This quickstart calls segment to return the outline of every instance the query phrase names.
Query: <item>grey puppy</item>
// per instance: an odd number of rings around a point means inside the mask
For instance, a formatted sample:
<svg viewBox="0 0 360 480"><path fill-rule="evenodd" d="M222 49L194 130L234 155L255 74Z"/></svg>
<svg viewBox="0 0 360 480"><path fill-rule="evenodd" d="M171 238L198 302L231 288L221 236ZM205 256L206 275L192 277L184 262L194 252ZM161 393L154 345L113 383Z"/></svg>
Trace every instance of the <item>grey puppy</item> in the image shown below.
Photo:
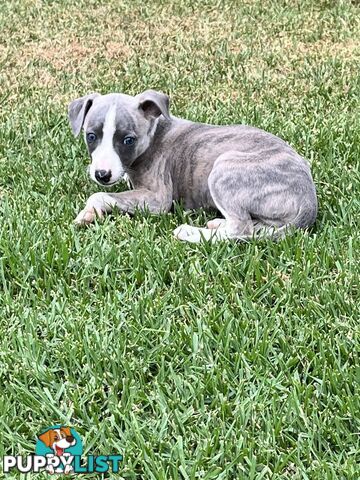
<svg viewBox="0 0 360 480"><path fill-rule="evenodd" d="M136 96L115 93L104 95L94 93L75 100L69 106L69 119L74 135L78 136L82 128L91 158L90 177L101 186L110 186L127 176L134 189L119 193L96 193L90 196L85 207L76 218L75 224L89 224L115 207L123 212L134 213L137 208L147 208L151 213L169 212L174 201L181 200L187 209L206 208L216 208L224 217L209 221L206 228L198 228L188 225L182 225L173 232L178 239L190 242L199 242L203 239L213 241L230 238L246 239L262 232L266 236L283 237L289 227L304 228L311 226L315 221L317 213L317 201L315 188L309 167L306 161L281 139L267 132L246 125L216 126L191 122L169 115L169 96L156 91L148 90Z"/></svg>

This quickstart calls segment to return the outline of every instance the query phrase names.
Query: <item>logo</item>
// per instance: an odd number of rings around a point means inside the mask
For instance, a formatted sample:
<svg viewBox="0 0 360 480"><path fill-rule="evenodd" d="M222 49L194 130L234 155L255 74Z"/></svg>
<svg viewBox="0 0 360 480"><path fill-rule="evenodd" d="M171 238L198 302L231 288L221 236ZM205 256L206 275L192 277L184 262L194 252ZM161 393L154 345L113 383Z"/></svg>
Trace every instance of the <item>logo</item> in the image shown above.
<svg viewBox="0 0 360 480"><path fill-rule="evenodd" d="M98 456L90 455L85 458L83 456L83 445L80 437L74 428L61 425L56 425L43 430L38 436L35 448L35 455L30 455L26 457L18 456L3 456L3 472L6 473L16 470L22 473L47 471L49 474L61 473L67 474L72 473L76 474L97 473L105 473L109 472L118 473L120 464L123 458L122 455L100 455Z"/></svg>

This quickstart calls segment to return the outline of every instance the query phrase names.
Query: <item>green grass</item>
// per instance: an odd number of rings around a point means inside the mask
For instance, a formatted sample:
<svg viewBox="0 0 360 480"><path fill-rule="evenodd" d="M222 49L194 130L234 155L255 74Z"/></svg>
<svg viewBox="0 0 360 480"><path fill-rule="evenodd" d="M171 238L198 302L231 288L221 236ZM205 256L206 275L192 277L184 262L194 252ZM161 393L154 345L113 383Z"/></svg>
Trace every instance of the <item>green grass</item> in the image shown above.
<svg viewBox="0 0 360 480"><path fill-rule="evenodd" d="M358 2L329 0L168 1L2 0L0 7L0 284L0 454L32 454L36 436L43 427L61 422L72 425L83 438L87 454L123 453L122 473L109 478L160 480L360 479L359 253L360 137L359 65L360 57L360 8ZM168 92L172 99L172 114L210 123L248 123L280 135L310 160L319 198L319 217L313 230L299 233L276 244L271 241L190 245L175 241L170 232L185 220L201 226L213 215L208 212L184 212L179 205L174 213L155 217L139 213L132 218L118 214L91 228L78 231L71 223L89 195L98 189L86 175L87 155L83 143L72 138L66 115L67 102L90 91L138 93L150 87ZM7 478L26 478L12 473Z"/></svg>

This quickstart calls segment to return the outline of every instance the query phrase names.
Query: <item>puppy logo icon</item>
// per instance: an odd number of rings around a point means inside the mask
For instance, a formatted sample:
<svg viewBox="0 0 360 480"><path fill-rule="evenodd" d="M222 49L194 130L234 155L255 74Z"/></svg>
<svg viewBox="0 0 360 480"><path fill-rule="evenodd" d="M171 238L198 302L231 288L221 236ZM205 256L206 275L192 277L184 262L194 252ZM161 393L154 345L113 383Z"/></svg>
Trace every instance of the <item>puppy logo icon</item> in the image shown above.
<svg viewBox="0 0 360 480"><path fill-rule="evenodd" d="M54 454L61 456L67 448L74 446L77 443L69 427L63 427L57 428L53 428L48 430L43 433L38 437L40 441L44 443L45 446L52 449Z"/></svg>
<svg viewBox="0 0 360 480"><path fill-rule="evenodd" d="M47 471L50 473L69 473L73 471L73 466L65 461L71 459L75 456L81 456L83 452L82 442L76 431L72 428L65 426L58 425L49 428L42 432L38 437L35 450L35 455L45 456L49 459L47 467ZM59 457L58 459L53 457Z"/></svg>

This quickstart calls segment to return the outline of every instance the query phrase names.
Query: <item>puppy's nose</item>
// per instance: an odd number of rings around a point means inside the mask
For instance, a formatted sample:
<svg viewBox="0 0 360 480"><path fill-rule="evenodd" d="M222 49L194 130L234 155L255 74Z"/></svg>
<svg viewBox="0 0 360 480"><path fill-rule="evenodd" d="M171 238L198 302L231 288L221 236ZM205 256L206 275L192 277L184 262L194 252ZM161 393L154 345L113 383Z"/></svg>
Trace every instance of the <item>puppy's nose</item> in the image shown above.
<svg viewBox="0 0 360 480"><path fill-rule="evenodd" d="M96 170L95 173L95 179L101 183L105 184L109 182L111 177L111 170Z"/></svg>
<svg viewBox="0 0 360 480"><path fill-rule="evenodd" d="M69 436L67 436L66 439L68 443L72 443L74 441L74 437L71 435Z"/></svg>

